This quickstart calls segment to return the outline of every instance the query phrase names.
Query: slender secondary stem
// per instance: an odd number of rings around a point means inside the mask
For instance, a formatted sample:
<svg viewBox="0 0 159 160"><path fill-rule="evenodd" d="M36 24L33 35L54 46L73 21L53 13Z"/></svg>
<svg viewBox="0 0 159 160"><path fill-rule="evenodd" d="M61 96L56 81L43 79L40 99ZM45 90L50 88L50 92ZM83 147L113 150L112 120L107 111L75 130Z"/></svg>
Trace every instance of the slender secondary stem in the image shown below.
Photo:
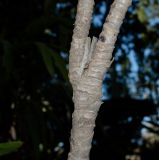
<svg viewBox="0 0 159 160"><path fill-rule="evenodd" d="M93 9L94 4L94 0L79 0L78 2L76 18L75 23L75 28L74 28L72 40L71 45L69 61L69 74L70 80L73 86L75 82L76 83L79 78L79 69L81 65L81 62L83 57L85 45L89 32L91 21Z"/></svg>

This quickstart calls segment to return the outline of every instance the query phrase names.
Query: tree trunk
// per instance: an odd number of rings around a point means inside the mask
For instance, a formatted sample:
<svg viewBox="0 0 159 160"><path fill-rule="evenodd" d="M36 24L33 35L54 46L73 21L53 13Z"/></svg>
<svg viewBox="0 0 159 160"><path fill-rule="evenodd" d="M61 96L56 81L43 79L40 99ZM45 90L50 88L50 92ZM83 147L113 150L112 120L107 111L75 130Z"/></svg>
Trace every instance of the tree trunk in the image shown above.
<svg viewBox="0 0 159 160"><path fill-rule="evenodd" d="M102 84L103 76L110 66L112 61L112 54L119 30L125 16L126 11L131 3L131 0L115 0L111 7L110 12L105 21L102 32L100 34L98 39L94 37L92 40L88 37L94 4L94 0L79 0L78 5L75 26L72 39L70 52L69 63L69 76L73 89L74 112L72 118L72 126L70 142L70 152L68 156L68 160L89 160L89 156L95 123L96 117L101 104L102 88Z"/></svg>

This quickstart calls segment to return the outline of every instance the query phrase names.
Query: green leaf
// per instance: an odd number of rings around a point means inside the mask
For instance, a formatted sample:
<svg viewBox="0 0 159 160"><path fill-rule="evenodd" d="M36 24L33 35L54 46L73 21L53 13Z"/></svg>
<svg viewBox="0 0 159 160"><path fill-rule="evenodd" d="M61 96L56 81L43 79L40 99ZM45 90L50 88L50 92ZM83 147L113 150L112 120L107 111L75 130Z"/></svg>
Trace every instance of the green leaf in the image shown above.
<svg viewBox="0 0 159 160"><path fill-rule="evenodd" d="M137 11L137 15L139 19L140 22L143 23L147 21L147 17L145 13L145 9L142 5Z"/></svg>
<svg viewBox="0 0 159 160"><path fill-rule="evenodd" d="M8 142L0 143L0 156L8 154L12 152L14 152L18 150L22 145L23 143L20 141L14 141L12 142Z"/></svg>
<svg viewBox="0 0 159 160"><path fill-rule="evenodd" d="M7 70L6 71L8 77L9 75L12 71L13 67L13 58L12 51L12 47L10 43L6 41L2 41L4 51L3 60L3 65L2 63L3 67Z"/></svg>
<svg viewBox="0 0 159 160"><path fill-rule="evenodd" d="M37 43L36 44L39 50L42 55L46 66L50 74L52 75L52 74L54 67L55 66L59 71L63 78L67 81L68 81L68 74L66 69L66 65L64 61L60 55L56 53L53 53L52 49L46 46L45 44L39 42Z"/></svg>
<svg viewBox="0 0 159 160"><path fill-rule="evenodd" d="M68 74L66 69L66 65L63 59L62 60L62 56L61 58L59 54L52 54L55 64L55 65L58 69L62 75L65 80L68 81Z"/></svg>
<svg viewBox="0 0 159 160"><path fill-rule="evenodd" d="M39 51L41 54L43 58L43 60L48 71L51 76L53 76L54 72L54 67L52 57L52 50L49 49L45 44L38 42L36 44L39 50Z"/></svg>

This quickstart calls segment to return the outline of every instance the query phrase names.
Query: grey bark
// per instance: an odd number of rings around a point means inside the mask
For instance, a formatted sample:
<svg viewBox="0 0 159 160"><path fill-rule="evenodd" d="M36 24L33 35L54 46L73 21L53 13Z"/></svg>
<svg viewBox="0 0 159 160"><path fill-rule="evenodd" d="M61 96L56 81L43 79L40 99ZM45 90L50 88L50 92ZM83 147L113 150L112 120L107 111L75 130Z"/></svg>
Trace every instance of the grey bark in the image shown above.
<svg viewBox="0 0 159 160"><path fill-rule="evenodd" d="M102 92L101 93L103 76L110 66L112 61L112 54L119 30L125 16L127 10L131 3L131 0L115 0L111 7L110 12L105 21L102 32L100 34L98 39L94 37L92 40L88 37L94 4L94 0L79 0L77 8L77 12L75 24L71 45L69 61L69 76L73 89L74 112L72 118L72 126L70 142L70 152L68 156L68 160L89 160L89 154L93 135L93 131L95 126L95 120L99 109L101 104L102 104L101 100Z"/></svg>

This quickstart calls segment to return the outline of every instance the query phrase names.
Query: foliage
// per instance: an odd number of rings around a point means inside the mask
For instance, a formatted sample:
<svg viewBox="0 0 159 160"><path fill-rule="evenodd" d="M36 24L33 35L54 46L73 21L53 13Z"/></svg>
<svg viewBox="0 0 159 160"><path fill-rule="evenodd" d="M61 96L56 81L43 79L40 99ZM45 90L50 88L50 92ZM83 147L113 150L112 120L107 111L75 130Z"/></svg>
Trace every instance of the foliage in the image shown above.
<svg viewBox="0 0 159 160"><path fill-rule="evenodd" d="M71 126L71 114L73 107L71 98L72 94L67 75L68 55L76 10L77 1L71 0L54 0L38 1L34 0L20 1L12 1L8 2L3 0L0 4L0 104L0 142L4 142L17 139L22 141L23 145L16 153L12 153L1 157L1 159L28 159L33 160L66 159L69 146L69 134ZM158 87L158 67L159 63L158 58L158 24L158 1L146 0L138 1L134 0L122 28L116 44L116 49L114 53L115 60L109 72L104 79L103 90L103 99L107 99L117 97L123 97L127 96L132 98L153 100L157 105L159 100ZM125 156L126 152L120 149L120 145L131 148L131 136L125 143L122 133L128 131L129 127L123 131L123 126L127 125L128 118L132 116L131 113L123 121L117 120L118 130L113 131L113 126L103 124L103 126L99 127L101 123L99 123L97 134L105 134L112 140L107 144L107 148L112 148L108 146L112 144L116 150L114 159L120 160L121 153ZM101 15L101 25L104 20L108 12L111 1L96 0L96 6L90 36L100 33L100 25L96 25L95 17ZM137 138L133 135L137 140L141 127L141 121L144 116L138 115L133 118ZM100 139L93 144L98 156L99 154ZM153 113L150 120L156 123L156 115ZM16 136L9 132L14 125ZM106 127L110 127L110 133L104 133ZM119 133L120 136L116 139L113 133ZM18 148L19 144L13 147L14 149ZM144 146L144 151L149 149ZM105 152L105 158L109 151ZM105 12L100 8L105 8ZM116 144L120 141L119 146ZM137 123L134 122L137 118Z"/></svg>
<svg viewBox="0 0 159 160"><path fill-rule="evenodd" d="M157 50L158 46L158 42L157 38L158 32L155 28L158 26L158 16L159 16L158 12L151 8L157 8L158 1L133 1L132 8L131 6L127 15L128 19L124 23L116 45L116 49L114 53L115 57L115 62L109 73L106 77L105 81L108 88L105 92L106 92L108 97L112 95L116 97L121 96L130 96L134 98L151 99L156 103L158 103L157 92L152 88L157 88L158 84L158 77L157 68L159 63L157 62L158 56L158 52ZM117 91L119 89L123 90L120 96ZM123 86L120 84L126 84Z"/></svg>
<svg viewBox="0 0 159 160"><path fill-rule="evenodd" d="M22 142L20 141L13 141L15 142L10 142L0 143L0 156L5 155L18 150L18 147L19 149L22 145Z"/></svg>
<svg viewBox="0 0 159 160"><path fill-rule="evenodd" d="M68 81L67 70L66 66L68 62L68 56L69 42L71 38L72 20L68 18L66 20L66 13L61 11L61 15L57 9L54 9L59 1L45 1L45 4L41 1L26 1L25 3L17 2L10 2L4 1L0 7L1 12L3 16L0 21L1 25L0 30L0 44L1 48L0 61L0 72L1 76L0 83L0 122L1 126L0 133L0 141L5 142L3 141L18 139L22 140L24 144L18 152L22 159L43 159L43 157L50 159L60 159L61 155L67 156L69 131L70 127L70 117L72 110L71 90ZM15 136L11 133L11 129L14 125L15 131ZM15 159L15 152L14 154L10 154L9 159ZM7 12L4 8L8 8ZM2 143L4 147L6 146Z"/></svg>

